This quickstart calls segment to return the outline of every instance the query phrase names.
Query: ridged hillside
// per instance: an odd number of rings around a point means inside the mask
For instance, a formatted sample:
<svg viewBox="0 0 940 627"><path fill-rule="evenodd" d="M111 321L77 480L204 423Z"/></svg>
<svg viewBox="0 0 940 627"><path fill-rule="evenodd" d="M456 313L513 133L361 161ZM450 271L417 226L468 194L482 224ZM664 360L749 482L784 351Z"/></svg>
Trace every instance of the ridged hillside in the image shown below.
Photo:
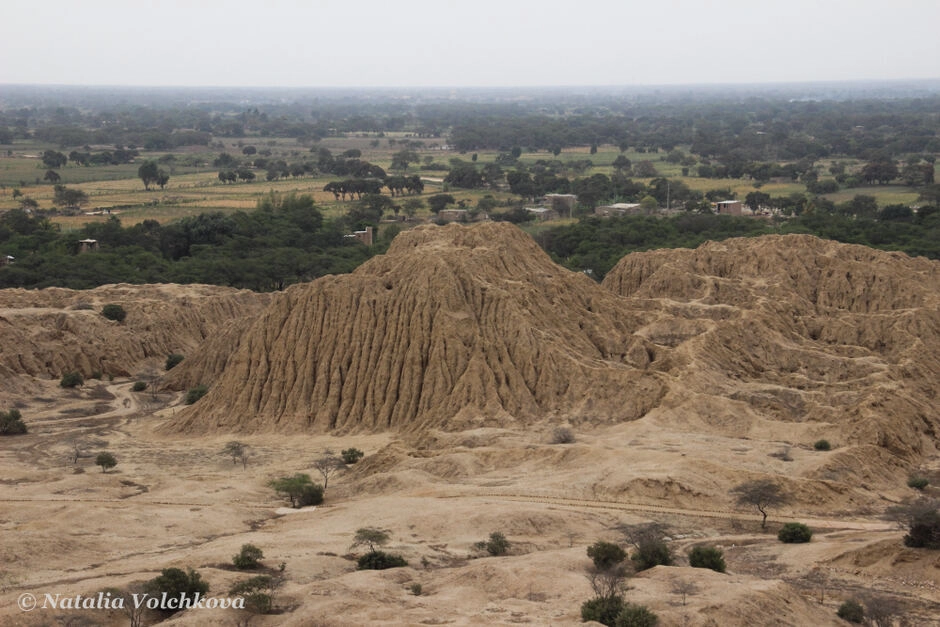
<svg viewBox="0 0 940 627"><path fill-rule="evenodd" d="M164 359L171 352L190 354L207 338L217 334L237 320L256 316L270 300L270 296L220 287L199 285L111 285L85 291L54 288L40 290L0 289L0 378L21 375L60 377L65 372L78 371L87 377L95 371L118 376L133 374L143 361L150 358ZM128 314L122 323L106 319L100 312L105 304L120 304Z"/></svg>
<svg viewBox="0 0 940 627"><path fill-rule="evenodd" d="M433 426L456 428L483 423L526 422L555 414L613 421L636 419L656 404L665 390L659 376L650 369L646 343L632 332L646 323L646 313L626 311L621 300L585 276L560 268L522 231L506 223L473 226L421 227L399 235L386 255L374 258L349 275L324 278L286 290L244 334L236 351L223 359L204 358L204 363L225 364L224 372L212 384L208 397L178 417L172 428L188 431L241 430L339 430L410 429ZM192 363L204 377L213 369Z"/></svg>
<svg viewBox="0 0 940 627"><path fill-rule="evenodd" d="M820 478L836 476L860 454L890 467L892 455L911 460L932 451L939 425L940 333L938 263L804 236L774 236L709 243L696 250L663 250L626 256L601 285L555 265L527 235L509 224L425 226L399 235L386 255L372 259L350 275L328 277L286 290L250 325L213 340L174 374L178 385L209 384L210 394L175 418L167 427L182 432L412 430L534 423L543 420L598 424L633 420L644 416L705 433L777 438L796 423L802 438L823 436L858 446L841 450L817 471Z"/></svg>
<svg viewBox="0 0 940 627"><path fill-rule="evenodd" d="M606 276L604 286L625 297L655 301L687 321L682 326L650 327L640 332L655 343L669 344L687 365L676 372L687 396L706 394L742 402L752 411L779 421L837 423L852 441L880 446L902 455L920 452L937 437L940 387L940 263L806 236L788 235L710 242L694 250L662 250L628 255ZM684 327L695 332L676 333Z"/></svg>

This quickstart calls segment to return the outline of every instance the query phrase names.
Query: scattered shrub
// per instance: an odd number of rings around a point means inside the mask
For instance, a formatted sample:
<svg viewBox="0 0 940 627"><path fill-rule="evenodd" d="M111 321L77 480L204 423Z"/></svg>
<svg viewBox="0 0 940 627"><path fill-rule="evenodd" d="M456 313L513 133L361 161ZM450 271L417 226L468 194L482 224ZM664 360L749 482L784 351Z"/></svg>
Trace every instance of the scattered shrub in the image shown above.
<svg viewBox="0 0 940 627"><path fill-rule="evenodd" d="M357 570L381 570L399 567L404 567L408 565L406 560L400 555L386 553L383 551L378 550L368 552L360 557L357 562Z"/></svg>
<svg viewBox="0 0 940 627"><path fill-rule="evenodd" d="M644 606L635 604L625 603L615 622L615 627L653 627L658 624L658 619L657 615Z"/></svg>
<svg viewBox="0 0 940 627"><path fill-rule="evenodd" d="M611 596L607 597L598 597L584 602L581 607L582 622L595 621L610 627L614 626L624 607L623 599L619 596Z"/></svg>
<svg viewBox="0 0 940 627"><path fill-rule="evenodd" d="M83 385L84 381L82 375L78 372L71 372L64 374L60 381L60 386L64 388L72 388Z"/></svg>
<svg viewBox="0 0 940 627"><path fill-rule="evenodd" d="M132 387L132 391L137 392L145 391L147 387L147 383L143 381L136 381Z"/></svg>
<svg viewBox="0 0 940 627"><path fill-rule="evenodd" d="M482 550L486 550L491 556L501 556L506 554L510 546L509 542L501 532L497 531L491 533L488 540L476 544L476 547Z"/></svg>
<svg viewBox="0 0 940 627"><path fill-rule="evenodd" d="M592 560L597 570L606 570L624 561L627 556L625 551L618 545L613 543L602 541L597 541L587 549L587 554Z"/></svg>
<svg viewBox="0 0 940 627"><path fill-rule="evenodd" d="M351 465L357 463L365 455L362 451L355 448L350 448L341 451L341 455L343 463Z"/></svg>
<svg viewBox="0 0 940 627"><path fill-rule="evenodd" d="M101 311L102 315L108 319L118 322L123 322L125 319L127 314L123 307L117 304L106 304Z"/></svg>
<svg viewBox="0 0 940 627"><path fill-rule="evenodd" d="M236 584L230 589L229 594L233 596L244 598L244 609L254 614L268 614L272 612L273 606L273 600L272 595L264 591L267 587L266 580L271 578L267 576L263 575ZM263 580L258 583L254 580Z"/></svg>
<svg viewBox="0 0 940 627"><path fill-rule="evenodd" d="M184 356L180 354L175 353L168 355L165 364L165 370L169 370L176 366L184 360Z"/></svg>
<svg viewBox="0 0 940 627"><path fill-rule="evenodd" d="M205 596L209 590L209 585L201 579L199 573L190 568L185 572L178 568L170 568L161 570L161 575L148 582L145 587L146 591L152 595L159 596L165 594L169 598L176 599L187 600L191 603L196 602L196 595Z"/></svg>
<svg viewBox="0 0 940 627"><path fill-rule="evenodd" d="M101 379L103 375L102 371L97 369L92 371L90 379L91 378L97 380Z"/></svg>
<svg viewBox="0 0 940 627"><path fill-rule="evenodd" d="M195 403L208 393L208 386L200 384L188 390L185 400L185 404L190 405Z"/></svg>
<svg viewBox="0 0 940 627"><path fill-rule="evenodd" d="M726 570L726 564L723 558L723 552L716 547L708 546L696 546L688 554L689 563L691 567L700 568L707 568L723 574Z"/></svg>
<svg viewBox="0 0 940 627"><path fill-rule="evenodd" d="M423 591L423 586L419 583L412 583L409 588L411 592L414 596L421 596Z"/></svg>
<svg viewBox="0 0 940 627"><path fill-rule="evenodd" d="M783 446L777 451L768 455L786 462L790 462L794 460L791 454L791 446Z"/></svg>
<svg viewBox="0 0 940 627"><path fill-rule="evenodd" d="M792 522L790 523L785 523L778 533L778 539L784 543L805 543L810 541L812 536L812 532L806 524Z"/></svg>
<svg viewBox="0 0 940 627"><path fill-rule="evenodd" d="M837 615L844 620L851 623L855 623L859 624L863 622L864 618L864 609L860 603L852 598L842 603L838 609Z"/></svg>
<svg viewBox="0 0 940 627"><path fill-rule="evenodd" d="M18 409L12 409L7 412L0 412L0 435L18 435L27 433L27 427Z"/></svg>
<svg viewBox="0 0 940 627"><path fill-rule="evenodd" d="M831 445L828 440L820 439L814 443L814 449L818 451L827 451L831 450Z"/></svg>
<svg viewBox="0 0 940 627"><path fill-rule="evenodd" d="M563 427L558 427L553 430L550 442L552 444L567 444L575 442L575 435L569 428Z"/></svg>
<svg viewBox="0 0 940 627"><path fill-rule="evenodd" d="M930 504L927 504L913 508L909 522L909 533L904 536L904 544L909 547L916 548L940 549L940 512L934 505L932 509Z"/></svg>
<svg viewBox="0 0 940 627"><path fill-rule="evenodd" d="M299 501L299 507L313 506L322 504L324 499L324 492L323 487L318 484L311 484L303 487L300 494Z"/></svg>
<svg viewBox="0 0 940 627"><path fill-rule="evenodd" d="M232 560L235 567L241 570L248 570L260 568L260 561L263 557L263 553L261 549L251 544L244 544L241 548L240 552L234 556Z"/></svg>
<svg viewBox="0 0 940 627"><path fill-rule="evenodd" d="M637 571L645 570L660 565L671 565L673 562L671 552L662 537L649 537L641 540L631 558Z"/></svg>
<svg viewBox="0 0 940 627"><path fill-rule="evenodd" d="M915 489L922 490L929 484L929 480L925 477L917 475L909 477L907 484L907 486Z"/></svg>
<svg viewBox="0 0 940 627"><path fill-rule="evenodd" d="M101 466L103 473L117 465L117 460L111 453L103 452L96 455L95 464Z"/></svg>

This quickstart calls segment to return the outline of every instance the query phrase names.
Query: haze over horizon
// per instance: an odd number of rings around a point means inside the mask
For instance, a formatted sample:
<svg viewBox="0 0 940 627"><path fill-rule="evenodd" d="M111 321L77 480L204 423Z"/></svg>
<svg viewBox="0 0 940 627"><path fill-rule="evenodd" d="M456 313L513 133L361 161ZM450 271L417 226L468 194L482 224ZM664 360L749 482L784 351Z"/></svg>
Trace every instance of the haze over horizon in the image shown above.
<svg viewBox="0 0 940 627"><path fill-rule="evenodd" d="M294 0L273 0L265 5L210 0L194 5L177 0L148 5L110 0L89 0L79 5L52 0L39 4L22 0L4 2L7 29L0 43L0 84L178 87L552 87L692 85L940 79L940 40L933 31L940 20L940 4L934 0L896 0L890 7L870 0L821 2L808 0L773 1L721 0L709 4L688 0L647 3L594 0L579 3L543 2L535 10L530 2L483 0L457 5L418 0L391 3L368 0L352 5L334 0L307 3Z"/></svg>

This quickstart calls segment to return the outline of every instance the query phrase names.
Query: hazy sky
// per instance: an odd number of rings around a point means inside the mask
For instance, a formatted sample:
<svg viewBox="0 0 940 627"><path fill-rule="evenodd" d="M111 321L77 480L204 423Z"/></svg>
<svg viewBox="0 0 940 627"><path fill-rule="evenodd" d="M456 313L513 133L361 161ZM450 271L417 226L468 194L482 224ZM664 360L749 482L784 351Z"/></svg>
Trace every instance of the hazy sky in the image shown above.
<svg viewBox="0 0 940 627"><path fill-rule="evenodd" d="M1 0L3 27L0 37L0 83L222 86L530 86L737 83L871 79L940 78L940 0L532 0L273 0L249 2L245 0Z"/></svg>

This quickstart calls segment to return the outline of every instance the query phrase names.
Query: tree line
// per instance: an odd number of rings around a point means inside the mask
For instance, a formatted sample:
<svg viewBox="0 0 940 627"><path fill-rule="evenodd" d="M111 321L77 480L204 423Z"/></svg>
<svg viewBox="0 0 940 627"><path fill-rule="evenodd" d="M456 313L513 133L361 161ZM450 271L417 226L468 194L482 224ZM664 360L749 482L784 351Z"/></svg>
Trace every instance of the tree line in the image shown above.
<svg viewBox="0 0 940 627"><path fill-rule="evenodd" d="M152 219L124 228L116 216L105 222L87 224L78 231L64 233L47 218L16 209L0 215L0 251L15 258L15 263L0 268L0 288L15 287L39 288L52 286L85 289L108 283L205 283L264 291L277 290L294 283L312 280L322 275L349 272L373 255L383 251L384 243L368 248L344 238L348 225L342 220L325 220L310 196L272 193L262 198L254 211L230 214L206 213L162 225ZM79 254L80 239L97 239L99 250Z"/></svg>

